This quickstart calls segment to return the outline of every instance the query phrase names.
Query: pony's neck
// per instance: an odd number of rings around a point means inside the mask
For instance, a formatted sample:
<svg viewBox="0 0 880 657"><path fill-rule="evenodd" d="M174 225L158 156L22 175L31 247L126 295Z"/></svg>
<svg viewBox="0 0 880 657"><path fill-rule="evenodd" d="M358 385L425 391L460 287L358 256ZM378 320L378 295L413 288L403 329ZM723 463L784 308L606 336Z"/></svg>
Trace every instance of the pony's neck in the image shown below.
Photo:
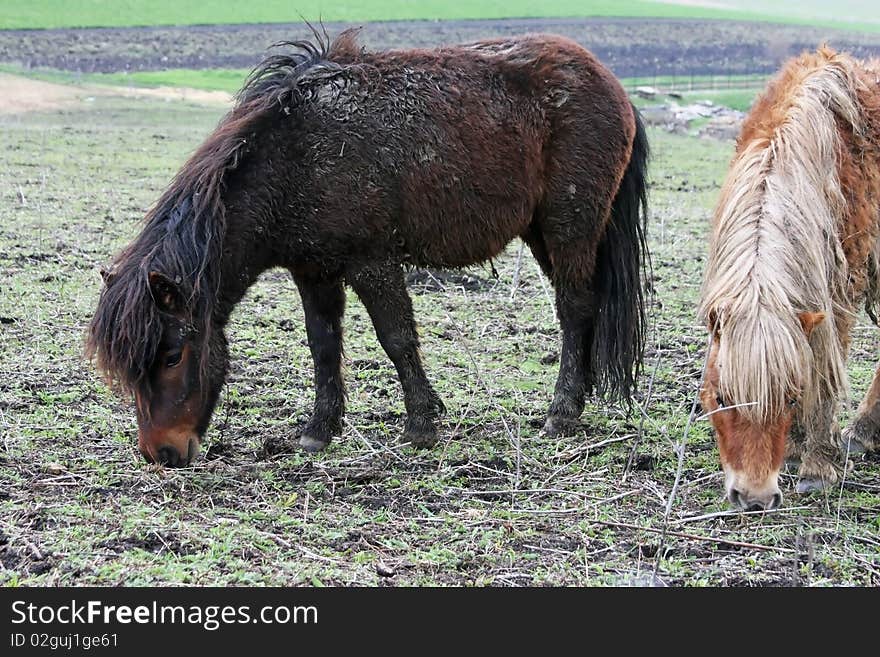
<svg viewBox="0 0 880 657"><path fill-rule="evenodd" d="M219 288L216 295L217 301L214 317L220 327L225 327L229 320L230 314L262 272L270 267L265 245L255 239L257 232L249 229L253 220L250 212L243 213L229 213L226 218L227 225L219 251L220 257L220 265Z"/></svg>

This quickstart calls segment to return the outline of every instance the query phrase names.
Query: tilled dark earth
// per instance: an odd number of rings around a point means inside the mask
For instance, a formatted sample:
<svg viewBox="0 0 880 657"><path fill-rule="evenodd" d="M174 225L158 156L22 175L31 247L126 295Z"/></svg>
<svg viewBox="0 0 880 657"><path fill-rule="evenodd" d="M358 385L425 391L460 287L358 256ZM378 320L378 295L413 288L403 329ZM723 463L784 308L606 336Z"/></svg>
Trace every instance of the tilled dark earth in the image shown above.
<svg viewBox="0 0 880 657"><path fill-rule="evenodd" d="M783 475L784 508L772 514L728 512L714 439L698 407L686 442L680 480L674 495L678 457L702 370L706 334L695 312L710 218L733 144L651 129L650 240L656 296L638 406L632 412L591 399L576 435L550 439L539 431L555 382L560 344L551 291L528 253L519 262L517 242L490 265L459 272L412 272L409 282L429 376L448 407L438 446L421 452L399 444L405 418L400 385L360 303L350 294L345 321L348 404L344 432L323 454L306 454L297 447L297 432L307 419L313 400L312 370L299 299L287 274L267 271L245 297L230 323L231 373L199 459L183 471L145 465L135 447L136 428L131 403L112 394L82 355L83 335L100 291L99 267L134 236L145 211L225 111L178 101L99 95L57 110L0 116L0 153L0 584L7 585L319 585L474 585L877 586L880 582L880 457L857 458L843 485L818 494L797 495L792 474ZM263 42L293 36L277 26L252 28L60 32L77 47L58 45L54 56L72 62L92 48L120 66L124 42L91 38L96 34L164 35L206 54L247 33L254 40L240 56L256 58ZM845 421L871 379L876 360L877 329L860 318L849 365L854 397L844 405ZM464 40L492 34L490 24L426 24L407 39ZM376 34L404 34L403 23L368 27L366 42L377 47ZM542 29L579 31L605 22L549 22ZM658 47L647 22L641 38ZM131 42L144 67L153 60ZM667 21L654 24L653 34L666 34ZM492 23L499 31L523 22Z"/></svg>
<svg viewBox="0 0 880 657"><path fill-rule="evenodd" d="M771 73L786 58L824 42L862 57L880 54L880 34L865 34L822 28L726 21L591 18L587 19L521 19L473 21L408 21L368 23L362 32L362 42L370 48L426 47L529 32L550 32L568 36L591 50L620 77L660 75L722 75L736 73ZM186 68L248 68L257 63L271 43L308 37L310 33L302 23L108 29L77 29L0 31L0 61L30 67L49 67L80 72L105 72ZM333 35L352 24L326 23L326 30Z"/></svg>

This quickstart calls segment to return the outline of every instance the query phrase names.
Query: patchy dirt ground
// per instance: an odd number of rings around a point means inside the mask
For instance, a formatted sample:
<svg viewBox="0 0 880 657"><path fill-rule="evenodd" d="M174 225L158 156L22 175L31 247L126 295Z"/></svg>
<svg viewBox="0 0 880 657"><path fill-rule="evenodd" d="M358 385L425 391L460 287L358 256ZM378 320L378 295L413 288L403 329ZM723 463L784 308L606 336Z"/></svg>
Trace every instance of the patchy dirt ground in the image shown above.
<svg viewBox="0 0 880 657"><path fill-rule="evenodd" d="M521 19L470 21L406 21L370 23L362 32L363 43L372 48L432 46L527 32L551 32L568 36L588 47L619 76L690 75L773 72L786 57L814 48L824 41L859 56L880 55L880 34L865 34L822 28L727 21L589 18L585 19ZM0 61L28 67L46 67L85 72L103 72L173 68L249 68L259 61L271 43L310 36L302 23L241 25L147 28L0 31ZM351 25L328 22L326 29L332 35Z"/></svg>
<svg viewBox="0 0 880 657"><path fill-rule="evenodd" d="M796 495L791 475L784 476L785 509L771 514L732 514L726 510L714 442L705 421L695 423L687 443L682 480L664 536L662 518L675 477L677 443L681 441L702 367L704 335L694 316L710 210L732 150L729 142L652 131L651 238L657 299L640 402L644 417L591 400L577 435L550 440L539 433L558 365L558 330L547 287L530 256L524 257L515 289L516 243L494 265L454 274L414 274L410 280L428 372L449 408L438 446L417 452L397 444L405 420L400 387L359 302L350 297L345 324L349 402L344 435L323 454L307 455L296 447L296 435L312 408L312 375L299 301L288 276L267 272L240 305L229 326L233 367L200 459L184 471L145 466L137 452L131 404L111 394L81 355L83 333L99 293L98 267L133 236L143 215L185 157L215 124L222 110L144 98L97 97L88 105L0 116L7 145L0 153L0 582L5 584L596 585L880 585L877 525L880 512L880 459L861 457L843 487L818 495ZM866 389L876 356L876 332L863 319L858 328L850 369L856 392Z"/></svg>
<svg viewBox="0 0 880 657"><path fill-rule="evenodd" d="M79 104L93 102L96 96L149 97L167 100L174 100L207 105L228 105L231 101L231 95L218 91L207 91L184 88L161 87L155 88L115 87L93 85L68 85L56 84L0 72L0 114L9 114L36 111L43 111L74 107Z"/></svg>
<svg viewBox="0 0 880 657"><path fill-rule="evenodd" d="M23 77L0 73L0 113L12 113L53 109L71 103L81 101L86 94L83 90L67 85L61 85L29 79Z"/></svg>

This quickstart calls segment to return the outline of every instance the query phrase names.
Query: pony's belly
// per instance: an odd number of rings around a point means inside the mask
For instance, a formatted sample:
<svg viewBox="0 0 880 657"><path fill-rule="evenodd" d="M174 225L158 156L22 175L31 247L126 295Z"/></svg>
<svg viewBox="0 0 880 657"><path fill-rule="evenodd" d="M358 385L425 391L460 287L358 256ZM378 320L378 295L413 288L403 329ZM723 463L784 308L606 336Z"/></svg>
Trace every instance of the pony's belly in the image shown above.
<svg viewBox="0 0 880 657"><path fill-rule="evenodd" d="M419 266L454 268L463 267L483 262L495 257L513 240L525 232L531 220L531 212L527 215L512 213L499 217L497 212L487 215L474 215L453 217L445 216L441 213L434 217L424 219L416 231L412 225L406 232L408 236L403 245L404 259L411 264Z"/></svg>

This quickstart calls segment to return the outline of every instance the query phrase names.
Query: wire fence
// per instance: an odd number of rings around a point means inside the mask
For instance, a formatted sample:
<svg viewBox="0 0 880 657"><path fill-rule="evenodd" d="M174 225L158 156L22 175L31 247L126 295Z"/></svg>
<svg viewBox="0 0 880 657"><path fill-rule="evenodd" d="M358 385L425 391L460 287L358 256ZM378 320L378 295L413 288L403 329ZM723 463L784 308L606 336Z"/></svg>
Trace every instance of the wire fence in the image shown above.
<svg viewBox="0 0 880 657"><path fill-rule="evenodd" d="M772 76L767 74L737 74L715 75L674 75L658 75L624 78L622 81L625 89L629 92L633 92L640 87L651 87L663 92L674 91L679 92L698 91L748 90L759 89L765 86Z"/></svg>

